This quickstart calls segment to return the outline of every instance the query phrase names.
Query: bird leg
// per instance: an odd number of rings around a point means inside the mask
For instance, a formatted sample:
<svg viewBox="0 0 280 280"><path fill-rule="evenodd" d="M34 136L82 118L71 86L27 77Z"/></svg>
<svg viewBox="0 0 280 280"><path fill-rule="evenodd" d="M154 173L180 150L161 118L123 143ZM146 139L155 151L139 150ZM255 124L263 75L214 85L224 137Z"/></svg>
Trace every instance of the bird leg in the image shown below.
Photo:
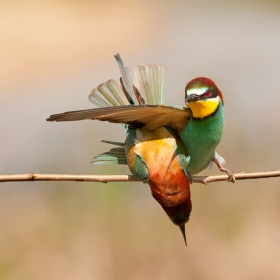
<svg viewBox="0 0 280 280"><path fill-rule="evenodd" d="M191 185L193 183L193 179L192 175L189 171L188 167L185 168L185 173Z"/></svg>
<svg viewBox="0 0 280 280"><path fill-rule="evenodd" d="M235 178L234 173L227 169L222 166L218 158L215 157L213 160L221 172L223 172L227 173L228 177L230 178L227 180L233 183L237 182L236 181Z"/></svg>

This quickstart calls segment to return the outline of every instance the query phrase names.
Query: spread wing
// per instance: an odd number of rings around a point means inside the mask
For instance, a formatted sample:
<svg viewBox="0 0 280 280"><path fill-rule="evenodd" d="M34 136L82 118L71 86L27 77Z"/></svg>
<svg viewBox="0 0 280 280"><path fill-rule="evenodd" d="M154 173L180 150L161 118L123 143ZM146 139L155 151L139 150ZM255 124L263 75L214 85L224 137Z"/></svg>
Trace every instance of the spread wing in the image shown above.
<svg viewBox="0 0 280 280"><path fill-rule="evenodd" d="M128 124L130 128L141 128L152 131L162 126L171 126L174 130L179 131L186 125L191 116L191 110L184 107L180 107L161 105L140 105L136 106L132 105L128 105L122 106L105 107L101 108L84 110L67 112L59 114L51 115L46 121L73 121L89 119L94 120L106 121L114 123L123 123Z"/></svg>

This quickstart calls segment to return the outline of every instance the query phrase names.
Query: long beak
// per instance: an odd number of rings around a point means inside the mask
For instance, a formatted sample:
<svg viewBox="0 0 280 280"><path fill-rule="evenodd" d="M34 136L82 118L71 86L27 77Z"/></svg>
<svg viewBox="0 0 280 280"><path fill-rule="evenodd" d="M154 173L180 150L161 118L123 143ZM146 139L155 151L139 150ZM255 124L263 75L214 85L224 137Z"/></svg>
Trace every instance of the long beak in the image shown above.
<svg viewBox="0 0 280 280"><path fill-rule="evenodd" d="M182 233L186 247L187 245L187 244L185 232L185 224L181 224L180 226L179 224L179 227Z"/></svg>
<svg viewBox="0 0 280 280"><path fill-rule="evenodd" d="M187 95L185 98L185 102L187 103L197 101L201 99L201 96L196 94L189 94L191 95Z"/></svg>

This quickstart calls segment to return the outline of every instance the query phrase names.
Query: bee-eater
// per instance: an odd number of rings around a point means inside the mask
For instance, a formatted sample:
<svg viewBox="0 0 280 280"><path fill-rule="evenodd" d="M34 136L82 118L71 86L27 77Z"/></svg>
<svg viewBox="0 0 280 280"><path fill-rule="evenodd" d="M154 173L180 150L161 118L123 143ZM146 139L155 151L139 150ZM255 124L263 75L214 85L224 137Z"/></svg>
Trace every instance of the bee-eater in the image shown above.
<svg viewBox="0 0 280 280"><path fill-rule="evenodd" d="M135 177L149 184L153 196L159 203L175 225L179 226L186 244L185 229L185 224L189 219L192 208L190 196L190 184L192 180L192 175L198 173L207 167L211 162L215 162L220 170L227 173L230 180L234 182L233 173L222 166L224 161L215 151L216 147L221 139L224 123L223 109L224 101L222 94L213 81L202 77L194 79L187 84L185 91L185 100L187 107L168 106L163 104L163 91L166 78L167 67L160 65L148 65L135 67L133 74L125 67L118 53L115 57L119 65L121 74L120 85L113 79L101 84L90 93L89 100L100 108L94 109L67 112L50 116L46 121L72 121L88 119L113 122L123 124L127 130L127 135L125 143L103 141L120 146L98 156L94 159L93 163L111 163L128 164L129 169Z"/></svg>

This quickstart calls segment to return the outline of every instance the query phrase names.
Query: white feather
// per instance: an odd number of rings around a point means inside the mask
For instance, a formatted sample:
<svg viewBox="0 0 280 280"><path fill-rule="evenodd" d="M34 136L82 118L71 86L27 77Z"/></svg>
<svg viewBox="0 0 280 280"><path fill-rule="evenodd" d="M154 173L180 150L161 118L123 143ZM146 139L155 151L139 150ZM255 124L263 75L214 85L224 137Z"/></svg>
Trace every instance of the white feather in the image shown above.
<svg viewBox="0 0 280 280"><path fill-rule="evenodd" d="M196 94L196 95L200 95L204 94L207 89L208 91L208 87L202 87L200 88L192 88L187 90L187 95Z"/></svg>

